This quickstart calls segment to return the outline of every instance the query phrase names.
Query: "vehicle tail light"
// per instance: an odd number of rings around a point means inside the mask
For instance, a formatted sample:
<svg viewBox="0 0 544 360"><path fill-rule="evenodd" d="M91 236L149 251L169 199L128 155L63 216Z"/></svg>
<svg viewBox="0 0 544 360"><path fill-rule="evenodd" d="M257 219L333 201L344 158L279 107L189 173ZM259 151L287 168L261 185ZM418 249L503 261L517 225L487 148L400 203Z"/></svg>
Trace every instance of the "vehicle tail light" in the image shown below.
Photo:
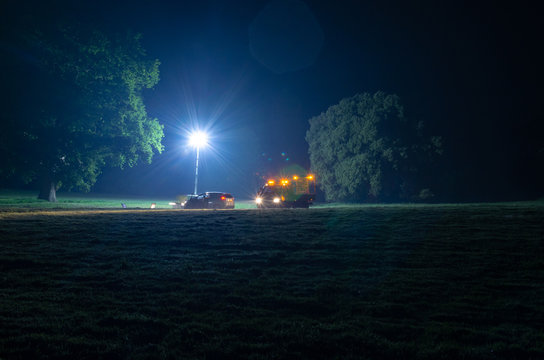
<svg viewBox="0 0 544 360"><path fill-rule="evenodd" d="M225 196L221 196L221 200L225 200L227 198Z"/></svg>

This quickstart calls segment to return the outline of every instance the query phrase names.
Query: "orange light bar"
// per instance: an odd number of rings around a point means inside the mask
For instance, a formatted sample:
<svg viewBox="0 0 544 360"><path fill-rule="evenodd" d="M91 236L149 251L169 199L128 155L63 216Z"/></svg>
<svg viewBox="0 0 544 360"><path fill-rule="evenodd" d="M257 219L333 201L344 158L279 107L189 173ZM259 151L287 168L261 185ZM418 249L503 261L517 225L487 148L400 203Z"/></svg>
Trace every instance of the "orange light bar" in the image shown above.
<svg viewBox="0 0 544 360"><path fill-rule="evenodd" d="M275 181L273 180L268 180L268 184L270 185L274 185L275 183Z"/></svg>
<svg viewBox="0 0 544 360"><path fill-rule="evenodd" d="M288 185L289 181L285 179L283 179L282 178L281 183L283 186Z"/></svg>

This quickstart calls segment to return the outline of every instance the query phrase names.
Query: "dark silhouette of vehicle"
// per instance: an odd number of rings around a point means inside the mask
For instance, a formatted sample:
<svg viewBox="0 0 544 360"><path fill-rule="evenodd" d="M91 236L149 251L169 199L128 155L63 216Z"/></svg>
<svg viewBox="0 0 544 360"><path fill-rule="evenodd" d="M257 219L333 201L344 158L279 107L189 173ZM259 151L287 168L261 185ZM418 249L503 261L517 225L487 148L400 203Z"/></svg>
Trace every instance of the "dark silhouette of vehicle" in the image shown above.
<svg viewBox="0 0 544 360"><path fill-rule="evenodd" d="M255 200L258 208L308 208L313 202L315 198L316 188L315 179L315 175L308 175L304 177L293 175L291 178L271 179L263 186L259 190Z"/></svg>
<svg viewBox="0 0 544 360"><path fill-rule="evenodd" d="M235 205L234 202L234 197L230 193L218 192L207 192L197 195L190 195L184 204L182 204L185 209L233 209Z"/></svg>

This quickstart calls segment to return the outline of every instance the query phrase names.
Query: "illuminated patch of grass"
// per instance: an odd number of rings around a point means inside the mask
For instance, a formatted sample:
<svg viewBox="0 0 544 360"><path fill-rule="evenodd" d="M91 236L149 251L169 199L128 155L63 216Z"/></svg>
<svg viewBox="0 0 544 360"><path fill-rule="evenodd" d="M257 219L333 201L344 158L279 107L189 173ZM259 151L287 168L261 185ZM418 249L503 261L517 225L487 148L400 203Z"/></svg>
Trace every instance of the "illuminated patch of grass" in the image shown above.
<svg viewBox="0 0 544 360"><path fill-rule="evenodd" d="M57 202L53 203L43 200L37 199L37 192L27 191L22 191L2 190L0 193L0 209L19 208L48 209L66 209L89 208L122 208L122 202L129 208L150 208L152 203L155 203L157 208L161 208L165 209L172 208L168 203L175 200L175 197L171 200L162 198L149 198L129 196L98 195L94 194L62 193L57 193Z"/></svg>
<svg viewBox="0 0 544 360"><path fill-rule="evenodd" d="M153 202L157 209L170 209L173 207L168 203L178 201L174 195L171 199L115 195L66 193L57 193L57 202L53 203L37 199L37 192L27 191L0 190L0 209L82 209L105 208L121 209L124 203L128 209L149 209ZM236 199L235 206L238 209L255 209L256 206L253 200L240 200Z"/></svg>
<svg viewBox="0 0 544 360"><path fill-rule="evenodd" d="M285 210L193 211L169 210L52 210L1 211L0 225L0 358L44 357L63 358L231 358L264 359L280 358L329 359L337 358L416 359L544 359L544 206L540 203L517 204L345 206Z"/></svg>

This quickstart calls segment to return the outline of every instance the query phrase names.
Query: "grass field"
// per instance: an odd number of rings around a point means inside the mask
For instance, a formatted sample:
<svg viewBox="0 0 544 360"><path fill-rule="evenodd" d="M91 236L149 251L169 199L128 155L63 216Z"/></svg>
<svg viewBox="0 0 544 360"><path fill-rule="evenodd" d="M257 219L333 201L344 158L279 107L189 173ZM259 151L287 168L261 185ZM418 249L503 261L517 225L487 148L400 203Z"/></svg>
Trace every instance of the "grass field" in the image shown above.
<svg viewBox="0 0 544 360"><path fill-rule="evenodd" d="M244 359L544 359L544 203L440 205L322 206L313 209L275 210L192 210L94 209L83 201L75 210L65 206L44 210L30 202L14 204L0 197L0 359L46 358L81 359L149 358Z"/></svg>
<svg viewBox="0 0 544 360"><path fill-rule="evenodd" d="M128 209L150 209L151 204L155 204L156 209L173 209L169 203L178 201L177 196L173 196L169 198L160 197L156 198L129 196L122 197L105 194L101 195L77 193L63 193L57 194L57 202L52 203L42 200L37 200L37 196L38 192L26 191L0 190L0 211L4 210L19 209L79 209L122 209L122 204L126 205ZM243 209L256 208L254 201L236 199L236 208Z"/></svg>

